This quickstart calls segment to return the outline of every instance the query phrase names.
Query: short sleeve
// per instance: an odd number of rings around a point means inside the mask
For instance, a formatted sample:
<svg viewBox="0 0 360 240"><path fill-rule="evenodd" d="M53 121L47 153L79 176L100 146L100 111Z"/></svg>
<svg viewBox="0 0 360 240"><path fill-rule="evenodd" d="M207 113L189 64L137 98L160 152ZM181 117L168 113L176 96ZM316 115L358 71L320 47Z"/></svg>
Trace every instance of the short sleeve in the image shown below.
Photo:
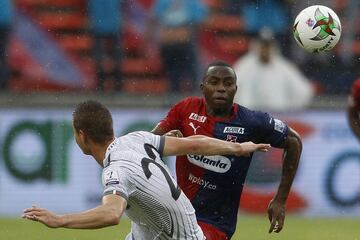
<svg viewBox="0 0 360 240"><path fill-rule="evenodd" d="M256 112L256 117L258 126L257 127L257 131L259 134L259 142L272 144L271 145L271 146L276 147L280 147L286 139L288 134L288 127L282 120L271 117L269 114L261 112Z"/></svg>
<svg viewBox="0 0 360 240"><path fill-rule="evenodd" d="M134 132L131 134L140 138L141 142L152 145L157 150L161 157L163 154L164 147L165 141L165 136L161 136L153 134L149 132L143 131L137 131L139 132Z"/></svg>
<svg viewBox="0 0 360 240"><path fill-rule="evenodd" d="M129 177L129 173L126 172L117 167L117 164L112 164L107 167L103 169L102 176L102 181L104 188L103 196L104 195L115 194L120 196L127 200L128 200L129 191L130 187Z"/></svg>

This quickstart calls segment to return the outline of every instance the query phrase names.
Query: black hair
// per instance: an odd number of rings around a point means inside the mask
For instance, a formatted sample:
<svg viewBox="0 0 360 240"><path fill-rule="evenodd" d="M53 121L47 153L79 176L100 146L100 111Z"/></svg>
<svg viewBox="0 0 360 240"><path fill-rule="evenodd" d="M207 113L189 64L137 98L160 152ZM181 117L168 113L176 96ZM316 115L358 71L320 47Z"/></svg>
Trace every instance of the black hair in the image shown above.
<svg viewBox="0 0 360 240"><path fill-rule="evenodd" d="M99 143L104 143L113 139L114 135L113 128L113 122L111 114L105 106L100 103L96 101L88 100L77 105L73 113L73 126L77 132L81 130L89 136L94 142Z"/></svg>
<svg viewBox="0 0 360 240"><path fill-rule="evenodd" d="M222 60L217 60L212 62L206 67L206 68L204 72L203 77L204 79L207 75L208 71L211 67L218 67L216 66L223 67L227 67L233 70L234 74L236 75L234 70L233 69L231 65L226 62Z"/></svg>

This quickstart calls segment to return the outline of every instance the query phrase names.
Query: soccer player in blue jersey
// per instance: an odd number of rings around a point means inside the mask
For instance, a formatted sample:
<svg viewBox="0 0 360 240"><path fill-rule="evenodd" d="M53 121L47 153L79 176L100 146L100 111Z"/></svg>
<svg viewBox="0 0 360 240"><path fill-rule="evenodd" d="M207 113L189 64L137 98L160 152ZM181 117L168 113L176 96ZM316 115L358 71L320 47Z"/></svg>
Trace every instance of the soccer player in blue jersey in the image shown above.
<svg viewBox="0 0 360 240"><path fill-rule="evenodd" d="M266 113L251 110L232 102L237 89L235 71L225 62L218 61L209 65L205 72L200 88L203 94L202 98L190 97L181 101L171 108L166 117L151 131L156 134L161 135L166 134L176 136L204 135L233 142L243 142L248 141L269 143L274 147L284 149L281 182L275 195L268 206L268 214L270 222L269 232L280 232L284 225L286 201L297 170L302 149L301 137L292 129L280 120L272 117ZM197 220L208 240L219 240L230 239L235 231L240 198L244 183L251 160L252 155L239 157L228 155L206 156L196 155L177 156L176 167L176 172L178 184L190 200L196 211Z"/></svg>

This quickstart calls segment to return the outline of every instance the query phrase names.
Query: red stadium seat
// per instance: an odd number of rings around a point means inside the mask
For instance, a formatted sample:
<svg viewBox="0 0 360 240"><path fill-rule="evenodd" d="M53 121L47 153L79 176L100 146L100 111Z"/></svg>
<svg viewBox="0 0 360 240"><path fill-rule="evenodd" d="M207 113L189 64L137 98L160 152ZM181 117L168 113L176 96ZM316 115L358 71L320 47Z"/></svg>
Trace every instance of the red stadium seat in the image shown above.
<svg viewBox="0 0 360 240"><path fill-rule="evenodd" d="M129 78L124 81L123 90L130 93L140 93L140 94L145 92L151 94L162 94L167 92L168 90L168 83L165 79L159 78L150 79L138 78Z"/></svg>
<svg viewBox="0 0 360 240"><path fill-rule="evenodd" d="M144 42L142 36L133 31L131 28L127 27L128 28L125 28L123 35L123 48L125 52L125 53L132 52L138 52L142 50L144 45Z"/></svg>
<svg viewBox="0 0 360 240"><path fill-rule="evenodd" d="M233 36L230 36L226 37L220 37L216 38L219 47L226 53L230 54L241 55L245 53L248 50L249 46L249 41L247 37L240 36L236 36L232 37Z"/></svg>
<svg viewBox="0 0 360 240"><path fill-rule="evenodd" d="M82 51L91 51L93 40L90 36L86 35L62 35L57 39L61 47L71 52Z"/></svg>
<svg viewBox="0 0 360 240"><path fill-rule="evenodd" d="M223 31L235 31L239 32L243 31L244 27L244 24L240 16L234 15L215 14L208 18L208 19L204 24L204 28L208 30Z"/></svg>
<svg viewBox="0 0 360 240"><path fill-rule="evenodd" d="M223 7L223 3L222 0L203 0L204 4L206 4L209 8L216 9L221 9Z"/></svg>
<svg viewBox="0 0 360 240"><path fill-rule="evenodd" d="M40 13L35 16L35 17L40 25L46 29L54 30L65 29L81 29L85 27L87 23L87 20L85 16L81 14L77 13L67 13L55 12L57 13L51 12L46 12L44 13Z"/></svg>
<svg viewBox="0 0 360 240"><path fill-rule="evenodd" d="M162 67L159 61L154 61L153 59L141 58L126 58L122 63L121 67L124 74L129 75L133 74L134 75L149 75L160 74L162 71Z"/></svg>

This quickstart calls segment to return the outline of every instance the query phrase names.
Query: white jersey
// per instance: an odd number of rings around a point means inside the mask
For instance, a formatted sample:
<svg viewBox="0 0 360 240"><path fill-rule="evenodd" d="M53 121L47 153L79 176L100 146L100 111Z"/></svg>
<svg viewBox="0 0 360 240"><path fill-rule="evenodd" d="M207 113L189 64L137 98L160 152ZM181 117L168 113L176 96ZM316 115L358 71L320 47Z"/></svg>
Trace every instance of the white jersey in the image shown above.
<svg viewBox="0 0 360 240"><path fill-rule="evenodd" d="M134 132L114 140L109 146L105 154L103 174L104 195L109 194L118 194L127 200L127 206L126 213L133 222L132 226L132 230L127 239L137 240L158 239L204 239L203 233L196 220L195 211L190 202L171 176L169 171L161 159L165 138L148 132Z"/></svg>

